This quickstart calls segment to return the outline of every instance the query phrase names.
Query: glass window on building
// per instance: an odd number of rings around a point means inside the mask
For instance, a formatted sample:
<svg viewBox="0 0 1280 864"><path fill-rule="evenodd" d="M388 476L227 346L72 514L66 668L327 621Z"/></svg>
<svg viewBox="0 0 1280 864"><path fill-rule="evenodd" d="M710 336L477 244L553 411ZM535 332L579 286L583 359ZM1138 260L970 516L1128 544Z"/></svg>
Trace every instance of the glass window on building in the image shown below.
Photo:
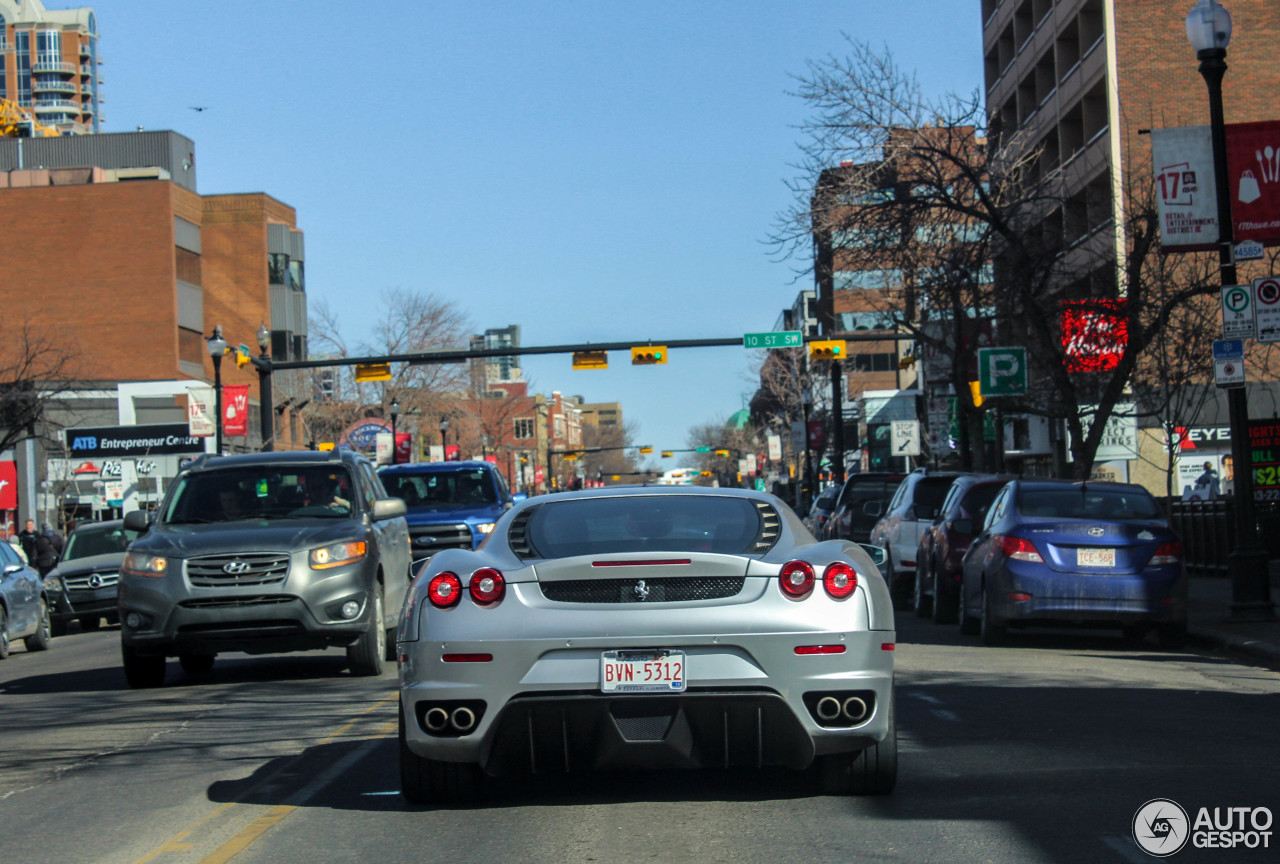
<svg viewBox="0 0 1280 864"><path fill-rule="evenodd" d="M837 291L844 290L880 290L892 288L902 283L902 271L898 269L870 269L866 270L856 270L834 271L833 276L833 289Z"/></svg>
<svg viewBox="0 0 1280 864"><path fill-rule="evenodd" d="M519 418L514 420L514 438L519 439L532 439L535 435L535 421L531 418Z"/></svg>
<svg viewBox="0 0 1280 864"><path fill-rule="evenodd" d="M286 285L291 288L301 291L305 291L304 274L304 263L300 260L290 259L287 272Z"/></svg>
<svg viewBox="0 0 1280 864"><path fill-rule="evenodd" d="M282 285L286 284L287 273L289 268L289 256L283 253L268 253L268 260L269 284L275 284Z"/></svg>

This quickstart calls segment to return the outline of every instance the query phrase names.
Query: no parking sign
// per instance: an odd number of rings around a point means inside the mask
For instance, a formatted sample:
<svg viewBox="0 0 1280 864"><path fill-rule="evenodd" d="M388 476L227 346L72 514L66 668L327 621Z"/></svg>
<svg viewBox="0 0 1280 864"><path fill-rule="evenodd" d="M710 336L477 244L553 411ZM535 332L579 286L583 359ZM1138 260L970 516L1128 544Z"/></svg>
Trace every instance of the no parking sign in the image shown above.
<svg viewBox="0 0 1280 864"><path fill-rule="evenodd" d="M1257 341L1271 343L1280 342L1280 279L1265 277L1253 281L1257 329Z"/></svg>

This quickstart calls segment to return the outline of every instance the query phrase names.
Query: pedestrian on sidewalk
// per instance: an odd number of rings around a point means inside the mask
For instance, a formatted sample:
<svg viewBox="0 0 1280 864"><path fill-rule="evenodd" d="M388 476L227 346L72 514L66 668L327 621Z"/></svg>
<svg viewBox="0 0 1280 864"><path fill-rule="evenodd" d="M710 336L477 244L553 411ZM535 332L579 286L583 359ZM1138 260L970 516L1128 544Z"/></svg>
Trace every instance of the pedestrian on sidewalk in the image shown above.
<svg viewBox="0 0 1280 864"><path fill-rule="evenodd" d="M56 565L63 548L63 538L53 528L49 522L45 522L42 530L35 540L35 563L39 574L43 577Z"/></svg>

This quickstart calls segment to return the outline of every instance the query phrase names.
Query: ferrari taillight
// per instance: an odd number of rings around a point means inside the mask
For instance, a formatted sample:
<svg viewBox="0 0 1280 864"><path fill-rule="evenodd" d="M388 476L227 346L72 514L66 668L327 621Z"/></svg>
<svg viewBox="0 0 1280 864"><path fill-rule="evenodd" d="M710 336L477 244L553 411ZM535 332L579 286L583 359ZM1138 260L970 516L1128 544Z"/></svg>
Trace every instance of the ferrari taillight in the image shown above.
<svg viewBox="0 0 1280 864"><path fill-rule="evenodd" d="M469 590L473 600L480 605L492 605L500 602L505 593L505 581L501 572L491 568L482 568L472 574L469 585Z"/></svg>
<svg viewBox="0 0 1280 864"><path fill-rule="evenodd" d="M823 580L824 587L829 596L835 599L844 599L851 595L857 586L857 574L852 566L844 562L837 561L830 564L824 569Z"/></svg>
<svg viewBox="0 0 1280 864"><path fill-rule="evenodd" d="M815 581L815 574L811 564L801 560L792 560L783 565L779 579L781 589L785 595L794 598L800 598L810 594Z"/></svg>
<svg viewBox="0 0 1280 864"><path fill-rule="evenodd" d="M457 575L447 571L438 574L430 580L428 587L428 599L434 607L443 609L455 606L461 598L462 590L461 581Z"/></svg>

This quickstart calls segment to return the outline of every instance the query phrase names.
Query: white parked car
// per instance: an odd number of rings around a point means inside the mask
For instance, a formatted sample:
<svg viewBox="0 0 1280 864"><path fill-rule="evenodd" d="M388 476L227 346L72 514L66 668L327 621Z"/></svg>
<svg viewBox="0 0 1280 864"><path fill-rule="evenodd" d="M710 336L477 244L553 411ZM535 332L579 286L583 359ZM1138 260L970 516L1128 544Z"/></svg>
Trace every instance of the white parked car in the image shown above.
<svg viewBox="0 0 1280 864"><path fill-rule="evenodd" d="M896 609L907 609L913 598L917 565L916 557L922 535L940 513L943 502L955 479L961 475L956 472L932 472L927 469L917 469L902 481L883 514L872 530L868 543L886 549L888 558L884 569Z"/></svg>

